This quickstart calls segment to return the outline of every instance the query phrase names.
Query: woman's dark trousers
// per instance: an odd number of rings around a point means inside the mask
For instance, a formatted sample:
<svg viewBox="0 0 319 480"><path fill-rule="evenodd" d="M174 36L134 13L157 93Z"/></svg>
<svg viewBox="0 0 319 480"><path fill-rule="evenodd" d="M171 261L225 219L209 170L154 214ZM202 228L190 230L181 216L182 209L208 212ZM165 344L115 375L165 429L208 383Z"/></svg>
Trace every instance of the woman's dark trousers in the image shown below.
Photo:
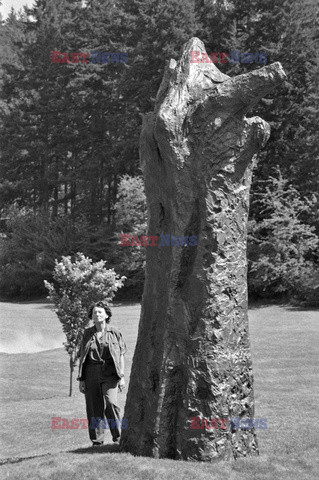
<svg viewBox="0 0 319 480"><path fill-rule="evenodd" d="M94 364L86 366L85 373L85 384L86 394L85 392L87 416L89 424L89 435L92 442L96 443L103 442L106 428L110 428L113 440L116 440L120 435L120 409L117 405L117 397L119 377L113 376L104 379L102 384L100 380L101 376L101 364Z"/></svg>

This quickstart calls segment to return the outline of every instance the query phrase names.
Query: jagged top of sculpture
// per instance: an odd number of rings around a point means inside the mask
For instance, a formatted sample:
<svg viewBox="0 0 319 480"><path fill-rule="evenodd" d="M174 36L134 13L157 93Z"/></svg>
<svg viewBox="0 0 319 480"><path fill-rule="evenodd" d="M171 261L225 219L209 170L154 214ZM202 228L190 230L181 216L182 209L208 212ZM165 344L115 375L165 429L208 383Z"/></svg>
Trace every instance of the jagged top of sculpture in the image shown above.
<svg viewBox="0 0 319 480"><path fill-rule="evenodd" d="M216 83L220 83L230 78L228 75L224 74L218 69L214 63L191 63L191 51L197 51L206 54L206 50L203 42L197 37L193 37L184 45L180 65L181 70L185 70L190 76L195 70L199 71L202 75L207 76L212 82Z"/></svg>
<svg viewBox="0 0 319 480"><path fill-rule="evenodd" d="M220 72L214 63L191 63L191 51L198 51L206 54L206 50L203 42L198 37L192 37L183 47L181 57L177 63L174 59L170 60L165 70L162 82L157 95L157 104L160 104L166 93L171 83L186 83L190 86L191 84L196 85L196 84L201 85L204 89L206 83L208 88L214 84L218 84L230 79L230 77Z"/></svg>
<svg viewBox="0 0 319 480"><path fill-rule="evenodd" d="M279 62L233 77L224 74L212 63L191 63L191 52L196 51L207 55L204 43L197 38L193 38L183 45L181 56L178 61L172 60L167 65L161 85L157 95L157 100L154 111L151 115L154 122L153 134L156 141L161 145L161 155L169 158L173 149L175 162L181 168L190 154L189 141L193 136L187 136L185 132L208 131L212 134L231 118L243 119L259 100L270 92L277 85L284 81L286 76ZM251 122L261 131L258 138L261 145L266 141L269 129L260 118L246 119ZM169 136L170 141L163 142L159 139Z"/></svg>
<svg viewBox="0 0 319 480"><path fill-rule="evenodd" d="M224 98L226 102L234 103L232 110L238 111L238 107L237 102L241 103L242 112L248 111L255 104L264 96L272 90L276 84L281 83L286 77L281 65L279 62L264 67L235 77L231 77L220 72L214 63L191 63L191 51L198 51L202 54L207 54L204 44L200 39L194 37L184 44L181 56L177 62L172 59L167 66L164 73L163 79L156 98L155 113L169 105L174 112L178 110L181 115L183 115L182 111L188 108L189 102L194 103L197 101L202 102L203 96L209 96L218 89L220 98Z"/></svg>

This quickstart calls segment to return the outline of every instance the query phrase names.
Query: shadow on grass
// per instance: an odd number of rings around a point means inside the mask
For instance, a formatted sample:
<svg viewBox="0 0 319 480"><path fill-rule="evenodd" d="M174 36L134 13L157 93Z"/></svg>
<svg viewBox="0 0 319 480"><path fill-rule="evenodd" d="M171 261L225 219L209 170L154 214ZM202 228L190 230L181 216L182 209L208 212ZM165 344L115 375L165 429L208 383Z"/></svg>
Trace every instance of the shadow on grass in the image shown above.
<svg viewBox="0 0 319 480"><path fill-rule="evenodd" d="M0 296L0 303L10 303L20 305L18 304L24 305L28 305L45 304L52 305L52 302L45 297L34 299L19 297L10 297Z"/></svg>
<svg viewBox="0 0 319 480"><path fill-rule="evenodd" d="M311 305L292 299L264 298L266 299L249 300L248 305L248 309L253 310L262 309L268 307L278 307L287 309L289 311L294 311L298 312L307 311L319 311L319 307L316 305Z"/></svg>
<svg viewBox="0 0 319 480"><path fill-rule="evenodd" d="M119 300L113 302L113 307L130 307L141 306L141 300Z"/></svg>
<svg viewBox="0 0 319 480"><path fill-rule="evenodd" d="M274 306L287 308L293 305L289 301L285 300L273 299L265 298L266 299L250 300L249 299L248 305L248 309L251 310L262 309L268 307L274 307Z"/></svg>
<svg viewBox="0 0 319 480"><path fill-rule="evenodd" d="M97 446L93 447L93 446L78 448L74 450L68 450L67 453L84 454L94 454L115 453L120 453L120 446L117 444L106 444L108 445Z"/></svg>
<svg viewBox="0 0 319 480"><path fill-rule="evenodd" d="M289 311L303 312L310 311L314 312L318 311L319 313L319 308L318 306L294 305L286 305L285 308Z"/></svg>
<svg viewBox="0 0 319 480"><path fill-rule="evenodd" d="M91 447L93 446L78 448L74 450L61 451L60 453L87 454L93 454L93 455L97 454L116 453L121 453L119 444L113 444L105 445L97 447ZM41 458L53 455L52 453L48 452L47 453L34 455L25 457L11 457L3 459L0 459L0 465L8 464L19 463L23 461L37 458ZM53 454L56 455L56 452Z"/></svg>
<svg viewBox="0 0 319 480"><path fill-rule="evenodd" d="M6 464L20 463L21 462L25 460L27 460L49 456L52 454L48 452L43 454L38 454L26 457L12 457L1 459L0 460L0 466Z"/></svg>

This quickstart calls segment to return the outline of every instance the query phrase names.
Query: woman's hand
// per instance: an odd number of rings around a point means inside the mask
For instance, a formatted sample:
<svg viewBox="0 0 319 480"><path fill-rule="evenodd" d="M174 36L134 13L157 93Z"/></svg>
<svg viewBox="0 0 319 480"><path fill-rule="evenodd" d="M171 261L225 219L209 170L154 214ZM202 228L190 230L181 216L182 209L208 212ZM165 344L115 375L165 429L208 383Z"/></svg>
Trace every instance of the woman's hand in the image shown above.
<svg viewBox="0 0 319 480"><path fill-rule="evenodd" d="M83 380L79 382L79 389L81 393L85 394L85 389L86 391L85 386L85 381Z"/></svg>
<svg viewBox="0 0 319 480"><path fill-rule="evenodd" d="M118 388L121 393L125 387L125 382L124 377L122 377L119 382L118 384Z"/></svg>

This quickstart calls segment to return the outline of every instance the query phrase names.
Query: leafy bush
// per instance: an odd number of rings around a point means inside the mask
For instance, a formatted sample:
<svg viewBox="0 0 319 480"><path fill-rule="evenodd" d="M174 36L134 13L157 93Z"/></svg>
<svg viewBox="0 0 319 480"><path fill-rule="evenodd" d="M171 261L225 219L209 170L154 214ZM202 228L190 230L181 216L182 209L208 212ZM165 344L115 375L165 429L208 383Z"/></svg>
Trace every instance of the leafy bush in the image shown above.
<svg viewBox="0 0 319 480"><path fill-rule="evenodd" d="M311 286L311 279L317 277L319 271L318 264L318 255L319 239L315 231L315 227L308 225L307 220L311 217L311 213L317 204L317 198L301 198L299 192L283 178L279 169L277 169L277 176L269 178L268 182L259 182L259 190L253 195L252 200L254 211L258 213L258 217L249 222L248 246L248 281L250 294L257 296L266 296L270 297L284 294L290 296L297 296L302 299L308 298L307 290L311 298L315 285ZM303 283L302 293L300 287Z"/></svg>
<svg viewBox="0 0 319 480"><path fill-rule="evenodd" d="M48 297L55 307L57 315L62 325L63 331L66 336L66 341L64 345L70 357L70 397L72 393L72 375L76 361L76 351L80 344L84 330L89 320L87 314L89 308L92 303L102 300L110 304L116 291L123 286L125 277L120 277L115 273L114 269L106 269L105 265L106 261L93 262L90 258L86 257L81 253L77 253L73 262L70 256L63 257L59 263L56 259L53 276L54 284L45 280L44 283L49 293Z"/></svg>
<svg viewBox="0 0 319 480"><path fill-rule="evenodd" d="M298 298L305 304L310 307L319 307L319 270L318 268L315 270L310 268L309 272L305 271L301 273L300 279L296 281L296 286L298 293Z"/></svg>

